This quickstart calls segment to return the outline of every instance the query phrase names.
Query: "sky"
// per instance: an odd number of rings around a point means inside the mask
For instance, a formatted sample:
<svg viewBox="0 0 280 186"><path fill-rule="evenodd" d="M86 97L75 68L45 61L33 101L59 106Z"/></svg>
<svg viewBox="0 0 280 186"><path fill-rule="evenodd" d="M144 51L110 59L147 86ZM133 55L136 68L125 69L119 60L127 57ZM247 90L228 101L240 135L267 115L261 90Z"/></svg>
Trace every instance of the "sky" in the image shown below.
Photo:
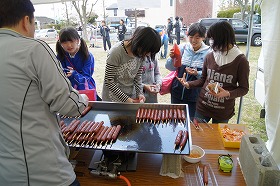
<svg viewBox="0 0 280 186"><path fill-rule="evenodd" d="M34 15L37 16L46 16L46 17L58 20L65 19L65 5L61 3L53 3L51 4L46 4L38 5L34 5L35 11ZM98 0L97 4L94 7L94 11L98 14L102 14L103 5L102 4L103 0ZM105 0L105 5L109 6L110 5L114 3L117 3L117 0ZM76 13L76 9L75 11L74 8L71 11ZM91 0L88 2L95 2L95 0ZM67 3L70 4L70 2Z"/></svg>

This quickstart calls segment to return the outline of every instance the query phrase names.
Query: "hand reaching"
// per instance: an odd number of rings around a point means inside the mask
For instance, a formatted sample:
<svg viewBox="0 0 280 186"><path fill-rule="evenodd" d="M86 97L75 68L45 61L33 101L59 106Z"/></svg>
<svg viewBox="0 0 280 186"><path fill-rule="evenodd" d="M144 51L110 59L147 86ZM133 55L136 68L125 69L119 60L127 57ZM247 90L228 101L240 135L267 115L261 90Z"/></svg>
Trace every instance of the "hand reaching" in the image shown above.
<svg viewBox="0 0 280 186"><path fill-rule="evenodd" d="M189 88L189 85L187 81L186 80L186 73L184 73L182 78L180 78L176 77L181 84L187 88Z"/></svg>

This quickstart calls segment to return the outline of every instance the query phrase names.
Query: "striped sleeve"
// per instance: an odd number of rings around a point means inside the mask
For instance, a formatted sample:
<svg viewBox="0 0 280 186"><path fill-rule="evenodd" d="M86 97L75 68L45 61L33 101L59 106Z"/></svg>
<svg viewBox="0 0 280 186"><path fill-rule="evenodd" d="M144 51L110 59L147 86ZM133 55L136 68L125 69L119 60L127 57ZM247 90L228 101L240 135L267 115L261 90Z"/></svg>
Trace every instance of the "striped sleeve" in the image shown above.
<svg viewBox="0 0 280 186"><path fill-rule="evenodd" d="M136 92L136 97L140 96L138 95L143 95L142 79L143 66L141 66L138 71L134 79L134 84Z"/></svg>
<svg viewBox="0 0 280 186"><path fill-rule="evenodd" d="M111 93L112 92L120 101L121 102L126 102L128 100L129 96L124 93L117 85L114 78L116 75L116 66L112 65L107 63L106 66L105 70L105 74L104 83L105 85Z"/></svg>

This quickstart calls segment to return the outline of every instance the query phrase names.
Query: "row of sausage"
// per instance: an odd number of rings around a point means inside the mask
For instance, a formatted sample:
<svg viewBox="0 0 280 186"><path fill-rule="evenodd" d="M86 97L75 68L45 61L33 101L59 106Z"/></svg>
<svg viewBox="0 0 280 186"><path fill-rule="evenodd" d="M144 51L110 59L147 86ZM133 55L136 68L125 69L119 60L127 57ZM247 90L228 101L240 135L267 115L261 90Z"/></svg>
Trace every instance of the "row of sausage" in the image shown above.
<svg viewBox="0 0 280 186"><path fill-rule="evenodd" d="M155 123L153 124L160 123L166 123L174 121L175 123L178 122L185 123L186 121L186 114L184 110L182 109L177 108L163 109L140 108L137 110L136 117L136 123L146 122Z"/></svg>
<svg viewBox="0 0 280 186"><path fill-rule="evenodd" d="M113 126L110 127L102 125L105 123L102 120L101 122L87 121L87 120L80 123L80 120L73 119L71 123L67 126L63 120L60 121L60 127L62 131L64 138L68 145L77 146L91 146L96 148L98 146L107 146L110 142L111 146L112 144L116 140L121 129L121 125Z"/></svg>

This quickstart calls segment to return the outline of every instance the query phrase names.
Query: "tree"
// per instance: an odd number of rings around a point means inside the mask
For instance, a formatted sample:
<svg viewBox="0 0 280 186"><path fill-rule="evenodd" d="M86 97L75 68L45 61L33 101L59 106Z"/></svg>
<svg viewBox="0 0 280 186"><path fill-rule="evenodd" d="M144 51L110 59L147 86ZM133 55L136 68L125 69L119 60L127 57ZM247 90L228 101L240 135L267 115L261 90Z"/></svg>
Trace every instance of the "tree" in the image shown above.
<svg viewBox="0 0 280 186"><path fill-rule="evenodd" d="M248 0L236 0L241 8L241 18L243 21L245 17L245 13L247 6L248 8Z"/></svg>
<svg viewBox="0 0 280 186"><path fill-rule="evenodd" d="M85 40L86 40L87 42L88 38L86 30L89 17L92 15L93 8L95 4L99 1L97 0L93 3L89 4L88 1L89 0L81 0L83 1L73 1L72 2L73 5L78 14L79 18L80 21L83 28L83 35ZM87 11L87 6L90 5L90 9L88 13ZM80 3L80 2L81 2L81 6Z"/></svg>

